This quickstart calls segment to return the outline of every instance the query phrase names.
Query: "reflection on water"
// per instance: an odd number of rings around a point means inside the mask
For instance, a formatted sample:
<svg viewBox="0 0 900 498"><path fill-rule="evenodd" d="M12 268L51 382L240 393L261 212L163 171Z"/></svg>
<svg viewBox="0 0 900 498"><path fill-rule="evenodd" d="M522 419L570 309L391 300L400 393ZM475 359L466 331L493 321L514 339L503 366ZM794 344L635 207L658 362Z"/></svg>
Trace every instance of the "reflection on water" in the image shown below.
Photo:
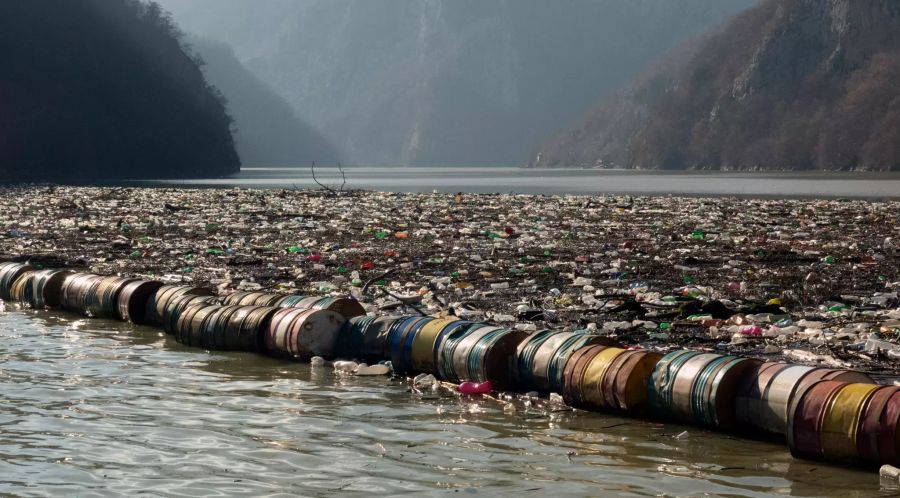
<svg viewBox="0 0 900 498"><path fill-rule="evenodd" d="M736 439L702 430L585 413L560 412L518 403L516 413L505 412L500 401L461 399L449 392L419 394L397 379L336 377L332 372L247 354L213 353L183 347L155 329L21 310L0 315L0 494L76 496L148 492L178 496L224 496L281 493L298 495L383 494L444 495L454 491L485 496L520 494L566 496L696 496L705 494L732 496L870 496L882 493L875 473L795 461L782 445Z"/></svg>
<svg viewBox="0 0 900 498"><path fill-rule="evenodd" d="M704 172L664 172L563 169L483 168L408 168L366 167L346 169L347 188L400 192L449 192L548 194L621 194L741 196L899 198L900 194L900 173L747 172L739 173ZM137 182L138 185L228 186L281 189L288 188L318 188L308 168L248 168L231 178L202 180ZM337 169L320 167L316 169L318 179L322 182L339 188L343 180Z"/></svg>

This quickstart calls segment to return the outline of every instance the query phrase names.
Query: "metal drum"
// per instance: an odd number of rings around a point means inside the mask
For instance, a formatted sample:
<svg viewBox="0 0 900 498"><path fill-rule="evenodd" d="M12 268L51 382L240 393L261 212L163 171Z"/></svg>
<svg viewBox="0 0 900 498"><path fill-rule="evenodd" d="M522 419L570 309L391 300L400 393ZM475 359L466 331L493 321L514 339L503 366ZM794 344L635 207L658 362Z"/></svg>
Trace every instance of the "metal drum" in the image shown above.
<svg viewBox="0 0 900 498"><path fill-rule="evenodd" d="M193 296L203 296L208 297L214 294L207 289L180 285L164 285L158 289L147 302L147 310L145 316L147 324L162 326L165 313L170 301L180 296L188 295Z"/></svg>
<svg viewBox="0 0 900 498"><path fill-rule="evenodd" d="M471 350L484 338L494 333L506 330L502 327L491 326L484 324L477 324L461 330L451 335L447 342L445 348L449 349L449 355L451 375L447 376L448 380L459 382L472 381L475 374L469 371L470 364L469 359ZM448 356L442 353L442 359L446 365ZM461 334L460 340L455 340L454 334Z"/></svg>
<svg viewBox="0 0 900 498"><path fill-rule="evenodd" d="M428 373L438 375L437 365L435 361L435 350L437 345L438 339L444 331L462 325L462 321L451 319L436 319L424 325L414 338L411 351L411 360L412 371L416 373Z"/></svg>
<svg viewBox="0 0 900 498"><path fill-rule="evenodd" d="M402 325L393 331L391 338L391 346L390 353L392 365L394 372L399 375L408 375L413 373L414 369L412 363L412 346L418 333L429 323L437 319L430 317L420 317Z"/></svg>
<svg viewBox="0 0 900 498"><path fill-rule="evenodd" d="M560 332L547 329L535 332L528 337L519 345L517 353L517 368L520 385L520 390L536 390L536 385L539 381L534 378L534 367L535 359L539 349L549 340Z"/></svg>
<svg viewBox="0 0 900 498"><path fill-rule="evenodd" d="M479 337L468 350L467 367L468 380L476 382L483 382L490 381L494 390L505 390L514 389L516 382L515 374L517 359L517 348L529 333L512 329L496 328L490 332Z"/></svg>
<svg viewBox="0 0 900 498"><path fill-rule="evenodd" d="M88 314L88 296L104 277L91 274L72 274L66 278L61 290L61 305L62 309L82 315Z"/></svg>
<svg viewBox="0 0 900 498"><path fill-rule="evenodd" d="M565 402L570 406L581 408L586 407L583 397L583 381L585 372L595 356L608 347L607 346L597 345L589 345L581 348L573 352L567 359L563 374L563 385L562 394Z"/></svg>
<svg viewBox="0 0 900 498"><path fill-rule="evenodd" d="M561 393L564 386L564 370L568 359L571 354L582 347L589 345L601 345L614 346L618 344L611 339L602 337L582 331L579 331L574 333L567 339L551 354L547 369L548 391L556 393Z"/></svg>
<svg viewBox="0 0 900 498"><path fill-rule="evenodd" d="M16 263L4 263L0 265L0 300L8 301L12 300L11 290L12 286L19 277L26 272L34 270L36 269L28 264Z"/></svg>
<svg viewBox="0 0 900 498"><path fill-rule="evenodd" d="M271 355L296 359L307 360L313 356L333 357L335 344L341 328L346 320L340 315L334 312L322 310L306 310L285 308L276 311L269 321L269 325L264 332L265 351Z"/></svg>
<svg viewBox="0 0 900 498"><path fill-rule="evenodd" d="M13 283L10 289L11 300L19 303L26 304L28 303L28 291L32 286L33 280L37 272L36 271L28 270L20 275Z"/></svg>
<svg viewBox="0 0 900 498"><path fill-rule="evenodd" d="M194 311L189 308L196 305L208 305L217 304L216 297L187 294L182 294L167 300L165 309L162 316L162 328L169 334L175 335L180 333L179 322L188 318L188 315ZM176 341L177 339L180 343L183 339L176 335Z"/></svg>
<svg viewBox="0 0 900 498"><path fill-rule="evenodd" d="M630 350L618 356L604 378L603 389L604 400L606 404L624 413L635 414L646 408L647 400L647 385L653 370L663 355L659 353L642 350Z"/></svg>
<svg viewBox="0 0 900 498"><path fill-rule="evenodd" d="M846 461L859 460L858 443L857 439L860 423L870 399L879 386L872 384L849 384L836 393L825 414L820 438L823 455L828 461Z"/></svg>
<svg viewBox="0 0 900 498"><path fill-rule="evenodd" d="M749 431L762 430L768 432L767 427L762 423L764 410L767 405L765 395L774 377L783 370L792 366L786 363L769 362L763 363L748 371L738 387L736 402L736 415L738 425Z"/></svg>
<svg viewBox="0 0 900 498"><path fill-rule="evenodd" d="M452 331L441 340L436 353L438 360L438 376L442 379L454 382L460 382L463 380L460 376L457 368L464 368L468 372L468 350L475 344L472 343L467 346L464 355L460 351L459 367L454 364L454 357L459 346L469 335L482 328L497 328L481 323L471 323L462 326Z"/></svg>
<svg viewBox="0 0 900 498"><path fill-rule="evenodd" d="M308 297L303 295L290 295L286 296L283 296L272 306L286 308L293 307L300 302Z"/></svg>
<svg viewBox="0 0 900 498"><path fill-rule="evenodd" d="M30 288L26 288L26 297L33 308L40 310L49 308L56 309L60 307L62 290L63 285L66 280L73 273L65 270L42 270L37 272L31 280Z"/></svg>
<svg viewBox="0 0 900 498"><path fill-rule="evenodd" d="M358 316L350 319L346 321L339 334L338 339L335 345L335 357L341 359L360 359L363 355L363 351L365 334L365 330L375 321L375 317L363 316Z"/></svg>
<svg viewBox="0 0 900 498"><path fill-rule="evenodd" d="M585 369L581 382L582 386L580 398L584 407L591 409L606 410L610 410L615 409L613 405L607 403L603 393L603 382L615 360L627 351L625 349L614 347L608 347L595 355Z"/></svg>
<svg viewBox="0 0 900 498"><path fill-rule="evenodd" d="M218 329L210 341L213 348L220 350L256 352L264 351L264 336L268 329L271 319L280 309L272 307L236 306L220 319L225 323L224 329Z"/></svg>
<svg viewBox="0 0 900 498"><path fill-rule="evenodd" d="M802 394L796 405L796 409L791 415L789 421L792 430L788 432L788 442L791 452L795 457L813 459L821 459L823 455L821 437L825 416L832 401L838 392L849 384L840 381L828 380L823 380L815 383Z"/></svg>
<svg viewBox="0 0 900 498"><path fill-rule="evenodd" d="M812 367L796 365L791 365L776 372L767 383L762 393L761 403L756 405L756 421L755 425L772 434L787 435L789 428L788 420L790 415L796 408L792 405L796 403L808 387L820 380L840 380L845 382L862 383L875 383L865 374L853 371Z"/></svg>
<svg viewBox="0 0 900 498"><path fill-rule="evenodd" d="M701 354L698 352L683 350L679 350L664 355L653 369L648 387L648 403L654 410L654 415L661 416L669 414L673 400L674 383L677 378L678 371L686 361Z"/></svg>
<svg viewBox="0 0 900 498"><path fill-rule="evenodd" d="M900 413L900 386L882 386L873 393L861 416L857 436L857 452L862 460L873 463L894 465L898 464L897 451L897 417ZM893 421L889 421L889 406L893 406Z"/></svg>
<svg viewBox="0 0 900 498"><path fill-rule="evenodd" d="M151 298L163 285L160 281L135 280L122 287L119 294L117 305L119 318L124 321L129 321L135 324L140 325L147 324L147 305Z"/></svg>
<svg viewBox="0 0 900 498"><path fill-rule="evenodd" d="M87 316L98 318L119 318L118 299L119 295L124 287L136 280L117 277L105 277L92 286L86 296L85 307Z"/></svg>
<svg viewBox="0 0 900 498"><path fill-rule="evenodd" d="M390 316L376 318L371 324L367 326L364 332L363 342L362 357L367 363L377 363L389 359L389 341L391 330L396 324L404 319L403 317Z"/></svg>

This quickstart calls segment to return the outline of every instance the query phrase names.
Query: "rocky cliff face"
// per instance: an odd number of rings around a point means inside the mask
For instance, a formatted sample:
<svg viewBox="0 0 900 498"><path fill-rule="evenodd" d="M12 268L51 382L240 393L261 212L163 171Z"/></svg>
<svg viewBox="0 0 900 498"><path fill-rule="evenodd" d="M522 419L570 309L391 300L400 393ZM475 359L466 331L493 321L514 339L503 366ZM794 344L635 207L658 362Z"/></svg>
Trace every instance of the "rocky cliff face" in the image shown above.
<svg viewBox="0 0 900 498"><path fill-rule="evenodd" d="M539 142L571 122L602 95L633 77L640 67L684 39L708 29L726 17L753 4L755 0L455 0L274 0L263 3L249 0L163 0L186 31L229 42L245 65L292 104L301 118L320 129L353 163L434 165L525 164Z"/></svg>
<svg viewBox="0 0 900 498"><path fill-rule="evenodd" d="M637 168L885 170L900 169L900 53L900 2L889 0L770 0L735 18L720 31L680 53L633 84L632 88L598 107L579 124L547 144L533 161L540 166L599 164Z"/></svg>

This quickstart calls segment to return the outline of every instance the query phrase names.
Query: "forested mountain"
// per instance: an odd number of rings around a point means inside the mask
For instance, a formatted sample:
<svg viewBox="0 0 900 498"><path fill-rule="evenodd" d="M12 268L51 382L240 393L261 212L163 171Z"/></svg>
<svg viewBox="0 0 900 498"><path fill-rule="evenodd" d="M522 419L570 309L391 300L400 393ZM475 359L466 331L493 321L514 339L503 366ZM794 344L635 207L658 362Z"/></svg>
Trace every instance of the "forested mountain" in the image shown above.
<svg viewBox="0 0 900 498"><path fill-rule="evenodd" d="M727 17L754 4L755 0L194 0L163 0L185 32L228 42L244 65L291 104L299 117L321 131L352 163L420 165L506 165L527 163L540 142L569 125L602 96L634 77L641 67L691 36L703 33Z"/></svg>
<svg viewBox="0 0 900 498"><path fill-rule="evenodd" d="M226 44L206 39L190 38L190 49L202 58L204 74L222 93L228 102L228 109L235 121L234 138L243 166L288 166L307 165L314 161L323 164L337 164L341 159L340 154L321 133L299 119L290 104L247 70L235 56L233 50Z"/></svg>
<svg viewBox="0 0 900 498"><path fill-rule="evenodd" d="M207 84L196 62L181 48L174 25L159 7L131 0L0 0L0 181L80 181L98 179L207 177L234 173L240 166L229 128L231 123L220 95Z"/></svg>
<svg viewBox="0 0 900 498"><path fill-rule="evenodd" d="M733 19L722 29L693 46L686 47L632 85L630 89L600 105L572 129L547 144L533 162L537 166L604 165L638 168L686 169L900 170L900 2L893 0L769 0Z"/></svg>

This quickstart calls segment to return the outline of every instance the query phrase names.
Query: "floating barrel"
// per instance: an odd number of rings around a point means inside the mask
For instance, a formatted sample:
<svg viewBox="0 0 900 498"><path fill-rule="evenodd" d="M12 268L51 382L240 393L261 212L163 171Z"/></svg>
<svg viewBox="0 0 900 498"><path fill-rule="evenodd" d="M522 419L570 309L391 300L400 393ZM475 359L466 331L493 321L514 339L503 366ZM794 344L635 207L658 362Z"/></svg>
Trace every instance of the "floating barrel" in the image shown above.
<svg viewBox="0 0 900 498"><path fill-rule="evenodd" d="M471 381L475 375L469 372L469 354L479 341L493 333L502 332L505 328L481 324L473 324L453 332L445 341L441 355L442 369L445 371L443 377L456 382Z"/></svg>
<svg viewBox="0 0 900 498"><path fill-rule="evenodd" d="M223 299L223 305L256 306L273 307L278 306L280 302L284 299L284 296L262 292L234 292Z"/></svg>
<svg viewBox="0 0 900 498"><path fill-rule="evenodd" d="M582 396L583 390L582 383L585 371L587 367L595 356L601 351L607 348L607 346L597 345L585 346L573 352L569 357L564 368L563 377L564 381L563 385L562 394L564 400L569 406L583 408L584 404Z"/></svg>
<svg viewBox="0 0 900 498"><path fill-rule="evenodd" d="M66 278L61 290L61 305L62 309L82 315L88 314L88 302L89 296L104 277L92 274L72 274Z"/></svg>
<svg viewBox="0 0 900 498"><path fill-rule="evenodd" d="M363 316L357 316L346 321L339 334L335 347L335 357L341 359L346 359L350 360L362 358L364 345L365 331L375 320L375 317Z"/></svg>
<svg viewBox="0 0 900 498"><path fill-rule="evenodd" d="M378 317L370 324L364 330L362 358L367 362L371 364L386 360L390 358L389 349L390 345L389 341L391 330L403 318L394 316Z"/></svg>
<svg viewBox="0 0 900 498"><path fill-rule="evenodd" d="M900 432L897 427L900 422L900 386L881 386L871 396L861 415L857 433L857 451L861 460L878 464L898 465L900 458L898 451L900 444Z"/></svg>
<svg viewBox="0 0 900 498"><path fill-rule="evenodd" d="M84 306L86 315L97 318L119 318L119 306L118 299L122 289L136 280L117 277L106 277L94 283L86 294Z"/></svg>
<svg viewBox="0 0 900 498"><path fill-rule="evenodd" d="M793 409L791 405L808 386L820 380L840 380L846 382L873 383L869 376L853 371L773 363L764 363L757 366L754 371L749 371L739 386L736 403L738 422L744 427L759 429L777 435L786 435L788 430L788 418Z"/></svg>
<svg viewBox="0 0 900 498"><path fill-rule="evenodd" d="M187 318L187 314L193 312L193 310L189 312L188 308L197 305L208 305L217 304L215 297L210 296L187 294L181 294L166 300L166 305L162 315L162 327L166 333L176 336L176 340L181 341L179 323Z"/></svg>
<svg viewBox="0 0 900 498"><path fill-rule="evenodd" d="M35 273L34 277L30 281L30 285L26 290L26 299L34 309L43 309L47 308L54 309L60 307L63 284L72 273L64 270L42 270Z"/></svg>
<svg viewBox="0 0 900 498"><path fill-rule="evenodd" d="M12 286L20 276L26 272L36 269L27 264L17 263L4 263L0 265L0 299L7 301L12 301L13 299L11 292Z"/></svg>
<svg viewBox="0 0 900 498"><path fill-rule="evenodd" d="M629 350L617 357L604 377L602 391L606 404L619 411L632 414L637 413L646 408L647 402L647 384L654 368L663 354L642 350Z"/></svg>
<svg viewBox="0 0 900 498"><path fill-rule="evenodd" d="M611 345L616 343L610 339L582 332L563 332L546 330L535 333L528 337L519 345L517 367L520 383L520 388L527 390L535 390L543 392L558 391L562 390L565 361L572 352L572 347L593 344Z"/></svg>
<svg viewBox="0 0 900 498"><path fill-rule="evenodd" d="M568 359L574 351L588 345L605 345L609 346L616 345L615 341L582 331L579 331L574 333L559 346L552 354L547 370L547 378L549 382L549 391L559 393L563 390L564 384L564 370Z"/></svg>
<svg viewBox="0 0 900 498"><path fill-rule="evenodd" d="M161 282L156 281L138 280L134 280L123 286L120 291L117 304L119 318L124 321L129 321L135 324L141 325L147 323L147 305L151 298L163 285Z"/></svg>
<svg viewBox="0 0 900 498"><path fill-rule="evenodd" d="M439 373L435 354L438 343L445 335L449 335L452 331L470 323L456 319L434 319L421 328L414 338L410 353L412 370L417 373L427 373L436 375Z"/></svg>
<svg viewBox="0 0 900 498"><path fill-rule="evenodd" d="M483 335L473 342L468 352L467 370L468 380L476 382L483 382L490 381L494 390L507 390L515 388L516 384L517 350L519 344L528 336L527 332L511 329L500 328Z"/></svg>
<svg viewBox="0 0 900 498"><path fill-rule="evenodd" d="M812 459L821 459L823 455L821 437L826 414L831 403L838 392L849 384L834 380L822 380L814 383L800 396L795 409L790 418L791 430L788 434L788 440L791 453L796 457Z"/></svg>
<svg viewBox="0 0 900 498"><path fill-rule="evenodd" d="M860 421L864 413L865 408L874 392L880 388L876 384L858 384L854 383L846 386L837 392L826 412L822 427L821 444L824 457L831 461L847 461L858 460L857 438Z"/></svg>
<svg viewBox="0 0 900 498"><path fill-rule="evenodd" d="M180 285L171 285L164 285L158 289L147 302L147 308L145 316L145 320L147 324L163 326L163 317L170 300L182 295L203 296L213 296L212 292L206 289Z"/></svg>
<svg viewBox="0 0 900 498"><path fill-rule="evenodd" d="M468 374L468 352L475 343L473 340L463 347L458 356L456 352L462 343L479 329L486 328L498 328L480 323L472 323L460 327L443 336L439 341L436 353L439 378L454 382L461 382L465 380L470 380Z"/></svg>
<svg viewBox="0 0 900 498"><path fill-rule="evenodd" d="M207 347L208 342L207 331L207 320L223 307L207 299L204 303L201 298L199 301L184 307L181 312L175 326L174 335L177 341L186 345L198 347Z"/></svg>
<svg viewBox="0 0 900 498"><path fill-rule="evenodd" d="M334 349L341 328L346 320L340 315L332 311L285 308L276 311L271 317L263 335L263 339L266 352L274 356L287 357L298 359L308 359L313 356L333 357Z"/></svg>
<svg viewBox="0 0 900 498"><path fill-rule="evenodd" d="M615 406L611 403L607 403L603 390L603 382L615 360L626 352L624 348L608 347L596 354L585 368L581 382L580 406L592 409L607 410L614 410Z"/></svg>
<svg viewBox="0 0 900 498"><path fill-rule="evenodd" d="M11 300L20 303L28 303L28 297L36 271L28 270L21 274L13 283L10 289Z"/></svg>
<svg viewBox="0 0 900 498"><path fill-rule="evenodd" d="M286 296L282 296L277 303L272 306L278 307L287 308L293 307L308 297L303 295L290 295Z"/></svg>
<svg viewBox="0 0 900 498"><path fill-rule="evenodd" d="M658 414L677 420L715 427L727 430L735 426L735 404L738 385L743 378L745 372L759 364L757 360L688 351L676 351L663 357L654 369L648 387L648 399Z"/></svg>
<svg viewBox="0 0 900 498"><path fill-rule="evenodd" d="M413 317L413 318L400 324L391 331L390 342L390 356L394 372L399 375L408 375L413 373L414 369L412 363L412 347L416 336L423 327L429 323L437 319L430 317Z"/></svg>
<svg viewBox="0 0 900 498"><path fill-rule="evenodd" d="M262 337L270 318L280 309L272 307L244 306L226 306L208 319L206 329L206 347L215 350L237 351L258 352L262 350Z"/></svg>
<svg viewBox="0 0 900 498"><path fill-rule="evenodd" d="M288 307L300 309L312 309L333 311L342 315L347 318L365 315L366 312L362 305L355 299L346 297L328 297L314 296L310 297L294 296L288 296L282 299L275 305L281 307Z"/></svg>

